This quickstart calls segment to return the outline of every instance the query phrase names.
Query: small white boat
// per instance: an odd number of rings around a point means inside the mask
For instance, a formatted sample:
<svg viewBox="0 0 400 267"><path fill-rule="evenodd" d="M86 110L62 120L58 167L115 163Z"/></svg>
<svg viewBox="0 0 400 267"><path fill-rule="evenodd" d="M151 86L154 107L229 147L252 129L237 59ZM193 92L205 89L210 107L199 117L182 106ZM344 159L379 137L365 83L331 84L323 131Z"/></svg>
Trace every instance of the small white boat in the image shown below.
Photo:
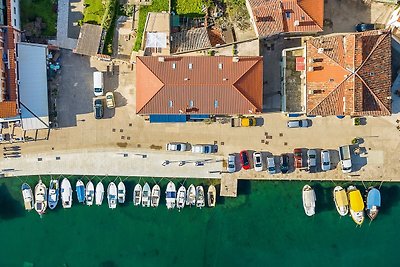
<svg viewBox="0 0 400 267"><path fill-rule="evenodd" d="M182 184L178 190L177 194L176 203L178 209L181 210L183 207L184 209L186 198L186 189Z"/></svg>
<svg viewBox="0 0 400 267"><path fill-rule="evenodd" d="M348 196L349 202L349 206L350 214L354 222L358 225L362 225L363 222L365 217L364 212L364 202L361 194L359 190L354 186L349 186L347 189Z"/></svg>
<svg viewBox="0 0 400 267"><path fill-rule="evenodd" d="M126 189L124 184L121 180L118 184L118 203L122 203L121 204L125 202Z"/></svg>
<svg viewBox="0 0 400 267"><path fill-rule="evenodd" d="M59 185L59 181L56 179L51 179L50 181L48 193L48 205L50 209L54 209L57 205L59 200L59 192L60 190Z"/></svg>
<svg viewBox="0 0 400 267"><path fill-rule="evenodd" d="M34 207L34 200L32 190L30 186L26 183L23 183L21 187L22 194L25 208L25 210L31 211Z"/></svg>
<svg viewBox="0 0 400 267"><path fill-rule="evenodd" d="M144 187L143 185L142 198L142 207L150 207L151 190L151 189L148 183L145 183Z"/></svg>
<svg viewBox="0 0 400 267"><path fill-rule="evenodd" d="M315 207L316 197L315 192L311 186L307 185L306 184L303 188L302 192L303 204L304 210L307 216L313 216L315 213Z"/></svg>
<svg viewBox="0 0 400 267"><path fill-rule="evenodd" d="M191 206L196 204L196 189L194 185L192 184L188 187L187 192L186 205L190 205Z"/></svg>
<svg viewBox="0 0 400 267"><path fill-rule="evenodd" d="M166 205L168 209L174 209L176 204L176 189L175 184L171 181L167 184L166 195Z"/></svg>
<svg viewBox="0 0 400 267"><path fill-rule="evenodd" d="M197 186L196 189L196 207L201 208L205 206L205 201L204 190L203 186Z"/></svg>
<svg viewBox="0 0 400 267"><path fill-rule="evenodd" d="M86 197L86 203L88 206L92 206L94 201L95 192L94 190L94 186L92 182L90 180L86 185L86 193L85 191Z"/></svg>
<svg viewBox="0 0 400 267"><path fill-rule="evenodd" d="M108 185L107 192L108 205L110 209L115 209L117 205L117 187L114 182L112 182Z"/></svg>
<svg viewBox="0 0 400 267"><path fill-rule="evenodd" d="M216 203L216 189L214 185L210 185L208 188L207 196L208 204L209 207L215 207Z"/></svg>
<svg viewBox="0 0 400 267"><path fill-rule="evenodd" d="M34 207L38 214L40 215L44 214L47 207L47 189L45 185L42 181L41 178L38 183L35 187L35 203Z"/></svg>
<svg viewBox="0 0 400 267"><path fill-rule="evenodd" d="M159 185L157 184L153 186L151 193L151 207L158 207L160 199L160 194L161 190Z"/></svg>
<svg viewBox="0 0 400 267"><path fill-rule="evenodd" d="M134 188L133 196L133 200L134 206L139 206L141 204L142 192L142 186L140 184L136 184L136 186Z"/></svg>
<svg viewBox="0 0 400 267"><path fill-rule="evenodd" d="M100 181L99 181L96 186L95 191L95 204L99 206L102 205L103 200L104 196L104 186L102 182Z"/></svg>
<svg viewBox="0 0 400 267"><path fill-rule="evenodd" d="M340 186L336 186L334 189L333 193L334 197L334 202L337 210L340 216L344 216L348 214L349 208L349 204L347 195L345 190Z"/></svg>
<svg viewBox="0 0 400 267"><path fill-rule="evenodd" d="M62 204L63 208L71 208L72 204L72 188L70 182L67 178L65 178L62 180L61 187L61 196Z"/></svg>

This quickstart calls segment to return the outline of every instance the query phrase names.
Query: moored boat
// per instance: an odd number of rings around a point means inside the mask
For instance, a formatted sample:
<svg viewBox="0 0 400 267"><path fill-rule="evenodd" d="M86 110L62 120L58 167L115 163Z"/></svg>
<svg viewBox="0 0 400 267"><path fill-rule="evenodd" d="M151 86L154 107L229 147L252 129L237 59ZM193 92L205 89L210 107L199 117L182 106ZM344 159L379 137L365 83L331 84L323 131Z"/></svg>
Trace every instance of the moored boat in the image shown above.
<svg viewBox="0 0 400 267"><path fill-rule="evenodd" d="M59 185L59 181L56 179L51 179L50 181L48 193L48 205L50 209L54 209L57 205L59 200L59 190L60 192Z"/></svg>
<svg viewBox="0 0 400 267"><path fill-rule="evenodd" d="M76 183L76 188L77 198L79 203L84 203L85 199L85 186L83 182L79 179Z"/></svg>
<svg viewBox="0 0 400 267"><path fill-rule="evenodd" d="M364 219L364 204L362 196L359 190L354 186L349 186L347 189L348 196L349 202L349 206L350 214L353 220L357 225L361 225L363 223Z"/></svg>
<svg viewBox="0 0 400 267"><path fill-rule="evenodd" d="M121 181L118 184L118 202L122 204L123 203L125 202L126 190L125 184Z"/></svg>
<svg viewBox="0 0 400 267"><path fill-rule="evenodd" d="M205 206L205 199L204 190L203 186L197 186L196 189L196 207L201 208Z"/></svg>
<svg viewBox="0 0 400 267"><path fill-rule="evenodd" d="M99 181L96 186L95 191L95 204L99 206L102 205L103 200L104 196L104 186L102 182L100 181Z"/></svg>
<svg viewBox="0 0 400 267"><path fill-rule="evenodd" d="M168 209L174 209L176 204L176 189L175 184L171 181L167 184L166 195L166 205Z"/></svg>
<svg viewBox="0 0 400 267"><path fill-rule="evenodd" d="M207 195L208 206L211 207L215 207L216 203L216 189L214 185L210 185L208 188Z"/></svg>
<svg viewBox="0 0 400 267"><path fill-rule="evenodd" d="M151 195L151 189L148 183L145 183L144 187L143 185L142 198L142 207L150 207L150 205L151 199L150 201Z"/></svg>
<svg viewBox="0 0 400 267"><path fill-rule="evenodd" d="M35 203L34 207L38 214L40 215L44 214L47 207L47 189L45 185L42 181L41 178L38 183L35 187L35 193L34 191L35 197Z"/></svg>
<svg viewBox="0 0 400 267"><path fill-rule="evenodd" d="M151 207L158 207L160 199L161 190L159 185L157 184L153 186L151 193Z"/></svg>
<svg viewBox="0 0 400 267"><path fill-rule="evenodd" d="M368 191L367 198L367 213L368 217L372 220L374 220L378 214L379 210L379 209L381 206L381 195L379 190L373 187L370 187Z"/></svg>
<svg viewBox="0 0 400 267"><path fill-rule="evenodd" d="M107 195L108 205L110 209L115 209L117 205L117 187L114 182L111 182L108 186L107 191Z"/></svg>
<svg viewBox="0 0 400 267"><path fill-rule="evenodd" d="M177 193L176 204L177 207L179 211L183 208L184 208L186 199L186 189L183 185L181 186L180 186Z"/></svg>
<svg viewBox="0 0 400 267"><path fill-rule="evenodd" d="M139 183L135 185L133 193L133 200L134 206L139 206L141 204L142 192L142 187Z"/></svg>
<svg viewBox="0 0 400 267"><path fill-rule="evenodd" d="M94 201L95 192L94 190L94 186L92 182L90 180L86 185L86 190L85 195L86 199L86 203L88 206L92 206Z"/></svg>
<svg viewBox="0 0 400 267"><path fill-rule="evenodd" d="M333 191L333 195L334 201L337 211L340 214L338 215L344 216L348 214L349 206L348 198L346 193L345 189L340 186L336 186Z"/></svg>
<svg viewBox="0 0 400 267"><path fill-rule="evenodd" d="M32 190L30 186L26 183L23 183L21 187L22 194L25 208L25 210L31 211L34 207L34 200Z"/></svg>
<svg viewBox="0 0 400 267"><path fill-rule="evenodd" d="M316 197L314 189L310 186L309 185L305 185L302 190L303 207L304 207L305 214L308 216L313 216L315 213L315 207Z"/></svg>
<svg viewBox="0 0 400 267"><path fill-rule="evenodd" d="M61 196L62 204L63 208L71 208L72 204L72 188L70 182L67 178L65 178L62 180L61 187Z"/></svg>
<svg viewBox="0 0 400 267"><path fill-rule="evenodd" d="M192 206L196 204L196 189L194 185L192 184L188 187L187 191L186 200L186 205Z"/></svg>

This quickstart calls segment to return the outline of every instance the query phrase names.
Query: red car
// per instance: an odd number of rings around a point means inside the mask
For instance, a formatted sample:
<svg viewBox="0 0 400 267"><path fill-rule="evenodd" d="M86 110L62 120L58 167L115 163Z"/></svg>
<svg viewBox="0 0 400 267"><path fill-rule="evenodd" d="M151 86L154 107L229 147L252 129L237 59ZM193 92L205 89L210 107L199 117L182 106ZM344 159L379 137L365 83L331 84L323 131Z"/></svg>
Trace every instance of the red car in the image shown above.
<svg viewBox="0 0 400 267"><path fill-rule="evenodd" d="M244 150L240 152L240 157L242 168L246 170L250 169L250 165L248 152L245 150Z"/></svg>
<svg viewBox="0 0 400 267"><path fill-rule="evenodd" d="M302 150L301 148L297 148L293 150L295 151L294 152L295 168L302 168L303 163L302 162Z"/></svg>

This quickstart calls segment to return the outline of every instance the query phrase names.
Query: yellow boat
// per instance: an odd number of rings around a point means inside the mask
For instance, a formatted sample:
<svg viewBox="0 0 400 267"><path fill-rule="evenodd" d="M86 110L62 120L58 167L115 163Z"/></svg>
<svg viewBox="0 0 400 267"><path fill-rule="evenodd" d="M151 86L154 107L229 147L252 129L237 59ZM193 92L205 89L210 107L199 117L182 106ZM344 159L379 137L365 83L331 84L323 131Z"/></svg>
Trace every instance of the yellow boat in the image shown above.
<svg viewBox="0 0 400 267"><path fill-rule="evenodd" d="M353 220L356 224L360 225L363 223L364 219L364 204L363 199L359 190L354 186L349 186L347 190L350 206L349 204L350 209L350 213Z"/></svg>
<svg viewBox="0 0 400 267"><path fill-rule="evenodd" d="M336 186L334 189L334 193L333 191L335 205L338 212L341 216L344 216L348 214L349 206L348 198L345 190L340 186Z"/></svg>

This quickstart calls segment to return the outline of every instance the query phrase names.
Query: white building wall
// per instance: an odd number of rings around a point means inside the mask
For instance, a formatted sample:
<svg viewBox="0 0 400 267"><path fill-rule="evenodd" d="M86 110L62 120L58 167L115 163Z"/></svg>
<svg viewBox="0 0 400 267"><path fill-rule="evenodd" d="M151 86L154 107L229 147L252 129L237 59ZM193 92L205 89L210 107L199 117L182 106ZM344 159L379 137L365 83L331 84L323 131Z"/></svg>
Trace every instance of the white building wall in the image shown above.
<svg viewBox="0 0 400 267"><path fill-rule="evenodd" d="M10 0L11 4L11 20L12 26L16 28L17 30L21 30L20 12L20 4L19 0Z"/></svg>

